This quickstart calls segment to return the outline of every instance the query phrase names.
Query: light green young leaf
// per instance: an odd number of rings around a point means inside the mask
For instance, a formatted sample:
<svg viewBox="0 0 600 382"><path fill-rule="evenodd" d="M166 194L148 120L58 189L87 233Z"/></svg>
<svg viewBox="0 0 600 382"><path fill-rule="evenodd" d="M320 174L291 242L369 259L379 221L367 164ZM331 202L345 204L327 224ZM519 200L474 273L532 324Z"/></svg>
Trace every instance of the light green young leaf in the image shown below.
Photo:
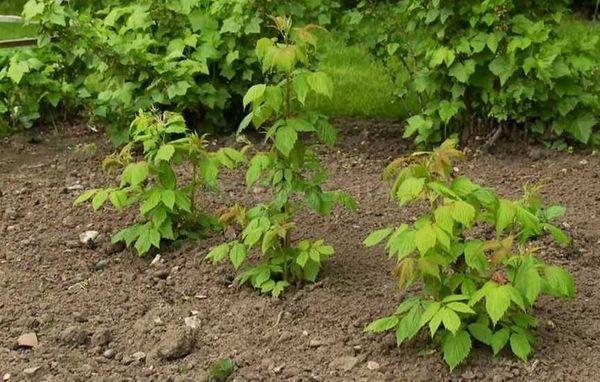
<svg viewBox="0 0 600 382"><path fill-rule="evenodd" d="M426 223L422 227L415 231L414 241L421 255L424 255L427 251L435 246L436 242L436 234L435 230L430 223Z"/></svg>
<svg viewBox="0 0 600 382"><path fill-rule="evenodd" d="M466 227L470 227L474 219L475 219L476 211L474 207L468 203L459 200L453 203L451 212L452 218Z"/></svg>
<svg viewBox="0 0 600 382"><path fill-rule="evenodd" d="M238 269L245 259L247 254L246 249L246 248L243 244L239 243L235 243L229 252L229 257L231 262L233 266L236 270Z"/></svg>
<svg viewBox="0 0 600 382"><path fill-rule="evenodd" d="M404 205L409 202L415 199L420 195L422 191L424 186L425 180L424 178L412 178L412 177L405 180L398 188L396 195L399 200L401 205Z"/></svg>
<svg viewBox="0 0 600 382"><path fill-rule="evenodd" d="M509 339L510 334L510 330L509 329L505 327L496 332L492 335L491 344L491 346L493 350L494 355L497 355L507 343Z"/></svg>
<svg viewBox="0 0 600 382"><path fill-rule="evenodd" d="M487 291L485 304L486 310L494 325L502 318L510 306L511 302L511 298L510 293L505 286L498 286Z"/></svg>
<svg viewBox="0 0 600 382"><path fill-rule="evenodd" d="M392 230L391 228L384 228L386 229L382 229L372 232L363 242L363 244L367 247L372 247L378 244L387 237L391 234Z"/></svg>
<svg viewBox="0 0 600 382"><path fill-rule="evenodd" d="M445 362L449 365L451 371L465 359L466 359L471 350L472 342L469 333L464 330L460 330L454 334L450 334L446 335L442 348Z"/></svg>
<svg viewBox="0 0 600 382"><path fill-rule="evenodd" d="M292 127L285 125L278 128L275 135L275 146L281 153L287 157L290 153L295 145L298 138L297 133Z"/></svg>
<svg viewBox="0 0 600 382"><path fill-rule="evenodd" d="M384 317L376 320L370 323L364 330L366 332L379 333L387 331L392 329L396 327L400 319L396 316L390 316L388 317Z"/></svg>
<svg viewBox="0 0 600 382"><path fill-rule="evenodd" d="M161 146L160 147L155 157L155 162L157 163L160 161L166 161L166 162L170 161L173 156L175 152L175 147L170 144L166 144Z"/></svg>
<svg viewBox="0 0 600 382"><path fill-rule="evenodd" d="M265 92L266 88L266 84L260 84L250 87L250 88L246 93L243 99L243 106L244 108L251 103L254 102L262 97Z"/></svg>
<svg viewBox="0 0 600 382"><path fill-rule="evenodd" d="M499 205L496 216L496 232L501 233L508 227L513 223L516 213L516 208L513 202L504 199L500 199Z"/></svg>
<svg viewBox="0 0 600 382"><path fill-rule="evenodd" d="M442 321L446 329L453 333L453 334L457 332L461 325L461 320L459 316L452 310L445 307L440 309L442 316Z"/></svg>

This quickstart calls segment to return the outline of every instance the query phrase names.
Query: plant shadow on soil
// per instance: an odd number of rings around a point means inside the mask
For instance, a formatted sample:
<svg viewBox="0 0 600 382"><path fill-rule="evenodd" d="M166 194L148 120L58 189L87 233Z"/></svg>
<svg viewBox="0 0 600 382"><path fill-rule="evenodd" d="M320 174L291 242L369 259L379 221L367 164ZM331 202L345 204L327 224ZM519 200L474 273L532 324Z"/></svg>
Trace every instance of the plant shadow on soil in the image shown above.
<svg viewBox="0 0 600 382"><path fill-rule="evenodd" d="M149 266L151 258L139 258L129 251L113 253L109 235L135 217L135 211L121 216L107 211L94 215L88 208L71 206L80 185L86 189L115 181L100 171L101 158L112 149L100 138L71 127L66 133L43 136L43 143L34 146L14 138L0 144L0 292L0 375L10 373L16 381L25 377L41 381L205 381L210 364L227 356L236 362L234 381L406 381L461 380L514 381L600 380L600 277L597 250L600 239L600 158L582 152L571 155L518 144L503 144L491 154L471 158L459 167L476 181L496 188L504 196L518 197L525 183L541 182L547 185L542 191L548 202L567 204L566 229L574 236L575 248L566 250L540 241L545 260L568 267L576 279L577 295L573 301L542 299L535 310L540 319L539 340L531 360L524 364L504 354L493 358L488 350L476 349L469 361L450 374L438 353L434 352L424 337L397 349L392 335L365 335L362 328L376 317L389 314L404 296L397 290L391 272L393 265L379 249L366 250L360 243L375 228L415 218L416 209L400 209L388 199L388 185L381 182L380 174L390 159L410 153L411 147L402 139L399 125L373 121L340 121L344 128L336 149L322 152L331 174L329 186L347 190L360 204L358 213L338 209L329 219L303 213L298 220L298 235L326 238L336 249L336 255L327 263L318 283L287 292L280 300L273 300L250 289L230 286L233 273L226 265L216 267L202 260L210 247L223 241L219 234L203 242L186 243L179 249L162 253L164 264L158 267ZM207 208L216 209L240 199L248 205L265 196L245 192L242 171L224 176L221 192L206 199ZM168 346L168 335L184 327L184 319L193 316L196 323L195 343L183 351L187 356L166 361L157 356L157 347ZM93 249L80 247L77 235L89 229L101 232L99 247ZM30 350L15 347L17 337L26 332L36 332L40 346ZM82 150L77 144L94 143L99 150Z"/></svg>

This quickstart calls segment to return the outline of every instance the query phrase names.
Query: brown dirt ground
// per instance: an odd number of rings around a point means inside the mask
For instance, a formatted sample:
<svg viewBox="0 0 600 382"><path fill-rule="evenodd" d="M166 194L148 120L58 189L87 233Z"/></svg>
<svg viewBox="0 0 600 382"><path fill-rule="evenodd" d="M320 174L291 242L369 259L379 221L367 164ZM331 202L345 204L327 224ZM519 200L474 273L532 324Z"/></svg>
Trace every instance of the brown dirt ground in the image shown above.
<svg viewBox="0 0 600 382"><path fill-rule="evenodd" d="M231 287L232 270L225 265L217 267L202 261L208 249L223 239L218 236L203 242L186 243L181 249L161 253L170 272L167 279L158 278L149 258L140 258L130 252L110 253L109 236L135 214L92 213L89 207L72 207L72 202L79 192L66 189L78 182L86 188L104 185L112 181L99 171L100 160L111 148L97 135L89 135L70 128L68 133L47 134L37 146L13 138L0 144L0 311L0 375L11 373L10 381L202 381L211 362L228 356L237 362L233 381L425 381L439 380L538 381L600 381L600 261L597 248L600 243L600 158L585 151L571 155L518 144L504 144L491 154L472 158L460 166L468 175L508 196L518 196L526 182L546 183L543 193L547 201L567 204L566 227L575 239L575 249L566 250L545 245L544 256L548 261L566 266L575 276L578 292L574 301L541 300L535 312L540 316L539 342L531 360L523 364L505 354L493 359L488 350L476 349L468 362L451 374L424 338L397 349L392 335L366 335L361 329L374 318L388 314L404 296L395 288L392 266L380 249L366 250L360 243L369 231L385 225L414 218L415 210L398 208L388 200L387 185L380 183L380 172L392 158L410 153L410 146L401 139L399 127L381 122L346 122L337 150L324 154L331 173L330 187L344 188L361 203L357 213L338 210L329 219L307 214L299 218L298 234L327 238L338 252L323 270L319 283L286 293L280 301L267 298L248 288ZM193 310L202 323L193 353L176 361L158 361L150 355L167 329L180 328ZM239 198L244 190L242 176L225 175L222 191L207 202L213 207ZM78 234L91 228L103 234L96 250L78 246ZM32 350L15 349L16 339L25 332L36 332L40 346ZM346 372L331 363L342 356L358 363ZM148 355L146 362L129 362L133 353L141 351ZM78 338L64 339L68 327L72 333L83 333L80 346L74 345ZM80 147L91 142L99 148L95 154ZM104 330L110 333L108 346L98 339ZM112 360L102 356L107 346L115 351ZM368 361L378 362L379 368L369 370ZM105 269L95 270L101 260L107 261ZM257 196L244 196L247 203Z"/></svg>

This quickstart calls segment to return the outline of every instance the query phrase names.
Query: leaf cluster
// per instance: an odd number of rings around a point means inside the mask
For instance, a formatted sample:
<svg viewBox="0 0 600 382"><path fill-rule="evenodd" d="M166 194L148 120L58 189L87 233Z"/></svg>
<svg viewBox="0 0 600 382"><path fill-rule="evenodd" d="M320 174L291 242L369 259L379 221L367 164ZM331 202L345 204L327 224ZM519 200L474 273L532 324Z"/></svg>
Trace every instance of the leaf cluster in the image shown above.
<svg viewBox="0 0 600 382"><path fill-rule="evenodd" d="M385 173L394 179L391 195L401 206L419 202L427 208L415 222L375 231L365 239L364 244L371 247L385 241L389 257L396 260L395 273L399 287L405 289L418 282L422 285L421 292L400 304L393 315L374 321L365 330L373 332L395 330L398 344L411 339L423 330L427 330L432 338L441 345L445 360L452 370L467 357L474 341L490 346L495 355L508 344L515 355L525 361L533 349L537 320L531 311L541 293L557 297L573 297L575 291L572 277L561 267L547 264L536 255L538 249L531 246L531 240L542 235L549 235L560 244L569 245L570 237L551 221L564 215L564 207L557 205L544 207L535 188L529 187L524 197L518 201L499 197L493 189L486 188L454 173L453 163L462 157L462 152L455 149L455 141L448 140L432 152L415 154L392 163Z"/></svg>

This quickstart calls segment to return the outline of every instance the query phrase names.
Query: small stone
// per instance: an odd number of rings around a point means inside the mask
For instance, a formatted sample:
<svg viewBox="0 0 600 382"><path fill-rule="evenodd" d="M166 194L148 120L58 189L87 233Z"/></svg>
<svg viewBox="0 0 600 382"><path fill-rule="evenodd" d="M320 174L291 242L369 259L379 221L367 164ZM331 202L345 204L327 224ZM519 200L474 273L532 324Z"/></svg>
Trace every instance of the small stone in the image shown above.
<svg viewBox="0 0 600 382"><path fill-rule="evenodd" d="M97 239L98 239L100 235L98 231L85 231L79 235L79 239L82 244L86 245L91 248L95 247L97 243Z"/></svg>
<svg viewBox="0 0 600 382"><path fill-rule="evenodd" d="M22 335L17 339L17 343L18 347L29 348L34 348L38 346L39 344L36 333L32 332L28 333L26 333Z"/></svg>
<svg viewBox="0 0 600 382"><path fill-rule="evenodd" d="M66 345L77 346L86 344L88 341L88 334L81 329L75 326L70 326L61 332L60 337L61 341Z"/></svg>
<svg viewBox="0 0 600 382"><path fill-rule="evenodd" d="M348 356L345 356L337 358L330 362L329 367L332 369L343 371L347 372L351 370L358 364L359 360L357 357Z"/></svg>
<svg viewBox="0 0 600 382"><path fill-rule="evenodd" d="M112 359L114 356L114 349L108 349L103 352L103 357L107 359Z"/></svg>
<svg viewBox="0 0 600 382"><path fill-rule="evenodd" d="M6 372L3 376L2 380L5 382L9 380L11 378L11 374L7 373Z"/></svg>
<svg viewBox="0 0 600 382"><path fill-rule="evenodd" d="M589 162L585 159L582 160L578 163L583 166L587 165Z"/></svg>
<svg viewBox="0 0 600 382"><path fill-rule="evenodd" d="M133 354L132 355L133 360L137 362L137 363L141 363L145 361L146 357L146 354L143 352L139 351Z"/></svg>
<svg viewBox="0 0 600 382"><path fill-rule="evenodd" d="M95 263L93 267L94 271L101 271L107 268L108 264L108 261L103 259Z"/></svg>
<svg viewBox="0 0 600 382"><path fill-rule="evenodd" d="M200 326L200 319L196 316L192 316L190 317L186 317L184 320L185 325L189 328L194 330L199 328Z"/></svg>
<svg viewBox="0 0 600 382"><path fill-rule="evenodd" d="M367 364L367 368L370 370L376 370L380 368L380 364L378 362L372 361L368 361Z"/></svg>
<svg viewBox="0 0 600 382"><path fill-rule="evenodd" d="M192 352L196 343L196 330L183 330L179 328L171 329L167 331L154 351L157 357L163 360L173 360L183 358Z"/></svg>
<svg viewBox="0 0 600 382"><path fill-rule="evenodd" d="M159 254L157 254L154 258L150 264L152 266L156 266L161 263L161 255Z"/></svg>
<svg viewBox="0 0 600 382"><path fill-rule="evenodd" d="M323 341L322 341L318 339L311 339L309 343L309 347L316 348L320 347L324 345Z"/></svg>
<svg viewBox="0 0 600 382"><path fill-rule="evenodd" d="M27 368L23 370L23 374L24 374L27 376L32 376L42 367L38 366L37 367L33 367Z"/></svg>
<svg viewBox="0 0 600 382"><path fill-rule="evenodd" d="M196 294L194 297L201 300L206 299L209 297L203 294Z"/></svg>

